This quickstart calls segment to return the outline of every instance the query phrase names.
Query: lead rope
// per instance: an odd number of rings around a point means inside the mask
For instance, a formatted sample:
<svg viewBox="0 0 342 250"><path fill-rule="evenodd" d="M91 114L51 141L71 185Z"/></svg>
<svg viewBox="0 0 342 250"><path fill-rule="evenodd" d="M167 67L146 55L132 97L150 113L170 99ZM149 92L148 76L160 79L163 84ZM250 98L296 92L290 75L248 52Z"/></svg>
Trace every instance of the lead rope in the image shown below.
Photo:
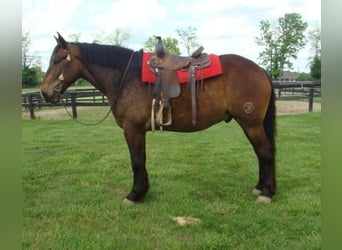
<svg viewBox="0 0 342 250"><path fill-rule="evenodd" d="M70 117L71 118L76 122L82 125L87 126L94 126L98 125L104 121L109 115L111 111L111 109L110 107L106 115L101 120L94 123L82 122L80 120L76 119L74 119L72 114L68 111L67 106L64 102L63 98L61 98L62 102L63 105L66 112Z"/></svg>

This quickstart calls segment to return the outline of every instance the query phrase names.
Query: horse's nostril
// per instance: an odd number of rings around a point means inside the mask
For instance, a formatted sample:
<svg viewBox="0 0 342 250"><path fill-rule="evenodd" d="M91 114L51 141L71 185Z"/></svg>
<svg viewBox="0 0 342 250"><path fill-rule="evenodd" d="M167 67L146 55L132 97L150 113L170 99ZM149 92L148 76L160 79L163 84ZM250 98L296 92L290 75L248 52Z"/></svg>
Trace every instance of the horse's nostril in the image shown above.
<svg viewBox="0 0 342 250"><path fill-rule="evenodd" d="M47 96L46 93L45 93L41 91L40 94L43 99L46 100Z"/></svg>

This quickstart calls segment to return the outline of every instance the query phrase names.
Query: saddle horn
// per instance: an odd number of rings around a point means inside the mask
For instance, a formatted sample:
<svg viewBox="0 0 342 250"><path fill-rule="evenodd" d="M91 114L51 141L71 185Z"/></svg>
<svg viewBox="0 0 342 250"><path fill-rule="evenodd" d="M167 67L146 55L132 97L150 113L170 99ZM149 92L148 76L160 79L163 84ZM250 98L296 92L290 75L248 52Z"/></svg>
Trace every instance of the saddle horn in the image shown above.
<svg viewBox="0 0 342 250"><path fill-rule="evenodd" d="M165 55L164 48L162 40L160 36L156 36L157 41L155 45L155 53L157 56L158 57L164 57Z"/></svg>

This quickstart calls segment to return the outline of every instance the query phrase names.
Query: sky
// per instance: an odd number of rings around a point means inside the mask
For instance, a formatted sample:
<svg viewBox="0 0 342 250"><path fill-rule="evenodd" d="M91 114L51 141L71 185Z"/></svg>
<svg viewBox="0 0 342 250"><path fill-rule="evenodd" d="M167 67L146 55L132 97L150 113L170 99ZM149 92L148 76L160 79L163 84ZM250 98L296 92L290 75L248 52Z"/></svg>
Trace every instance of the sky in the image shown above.
<svg viewBox="0 0 342 250"><path fill-rule="evenodd" d="M57 31L67 40L70 34L81 34L79 42L93 42L95 35L101 32L111 33L118 28L131 34L132 38L124 46L136 50L142 49L148 38L155 35L177 38L176 29L186 29L190 26L197 29L196 34L198 38L198 43L203 46L206 53L225 54L238 54L259 63L258 57L263 48L255 43L255 38L260 35L259 25L261 20L277 21L277 19L287 13L298 13L302 16L302 20L308 23L307 31L321 26L321 0L282 0L278 1L270 0L185 0L60 0L22 0L22 32L28 32L31 40L31 50L37 52L42 58L42 69L46 70L52 51L56 44L54 37ZM310 72L310 58L313 54L308 45L298 53L298 59L294 61L293 71ZM185 55L185 48L180 46L181 52Z"/></svg>

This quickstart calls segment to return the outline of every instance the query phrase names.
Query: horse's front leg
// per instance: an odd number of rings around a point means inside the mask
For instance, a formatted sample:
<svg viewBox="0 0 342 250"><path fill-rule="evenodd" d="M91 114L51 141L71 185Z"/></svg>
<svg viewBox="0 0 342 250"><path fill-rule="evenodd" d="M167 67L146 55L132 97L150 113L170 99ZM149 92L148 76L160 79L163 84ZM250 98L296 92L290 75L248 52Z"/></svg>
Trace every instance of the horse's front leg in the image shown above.
<svg viewBox="0 0 342 250"><path fill-rule="evenodd" d="M146 131L136 129L129 126L128 128L124 128L124 133L127 144L130 152L131 164L133 172L133 186L131 192L126 196L125 203L132 203L142 201L146 194L148 190L149 186L148 176L145 165L146 158L145 145L145 139Z"/></svg>

